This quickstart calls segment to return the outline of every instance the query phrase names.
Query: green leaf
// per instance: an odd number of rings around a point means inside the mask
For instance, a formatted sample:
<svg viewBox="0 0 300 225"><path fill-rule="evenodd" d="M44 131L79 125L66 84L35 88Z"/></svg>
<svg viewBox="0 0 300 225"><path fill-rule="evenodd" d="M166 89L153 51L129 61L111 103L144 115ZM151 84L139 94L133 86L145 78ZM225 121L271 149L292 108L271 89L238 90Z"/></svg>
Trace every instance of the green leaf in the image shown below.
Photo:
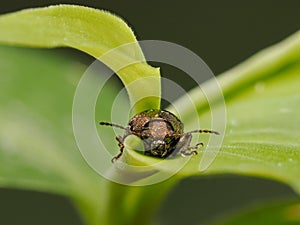
<svg viewBox="0 0 300 225"><path fill-rule="evenodd" d="M217 147L205 151L205 147L200 150L200 155L192 157L183 169L179 171L179 175L185 176L227 173L233 173L264 177L286 183L300 193L300 134L299 129L300 119L299 115L300 111L300 31L284 41L257 54L238 66L218 77L218 80L224 95L227 113L227 126L224 134L224 140L219 153ZM184 96L173 104L182 112L181 117L187 130L191 129L200 120L203 129L210 129L212 119L218 120L219 118L212 118L210 108L217 111L220 106L218 92L214 87L214 80L204 83L201 89L210 91L206 95L198 88L191 91L189 96ZM163 163L156 159L142 156L134 151L128 151L133 161L137 161L142 165L152 165L155 169L172 173L177 170L180 158L169 160ZM198 170L201 162L201 156L210 152L217 157L206 171ZM185 107L185 101L190 96L196 104L200 118L192 117L193 109ZM200 141L206 146L208 142L207 135L201 135ZM209 105L206 99L207 95L213 99ZM220 118L225 116L221 114Z"/></svg>
<svg viewBox="0 0 300 225"><path fill-rule="evenodd" d="M299 114L300 108L299 102L300 98L299 86L300 82L300 32L298 32L280 43L258 53L240 65L225 73L218 78L226 100L227 118L227 126L223 144L216 160L205 173L222 173L226 172L260 176L277 180L286 183L295 188L300 194L300 133L298 127L300 120ZM209 121L209 112L200 114L200 120L207 124L205 121ZM191 165L189 172L195 171L195 167ZM199 110L201 113L201 106Z"/></svg>
<svg viewBox="0 0 300 225"><path fill-rule="evenodd" d="M134 105L133 114L151 108L160 108L160 88L159 69L151 67L146 63L142 52L138 44L132 31L123 20L107 12L86 7L69 5L59 5L44 8L30 9L4 15L0 16L0 44L16 45L48 48L68 46L83 51L93 56L106 64L116 72L126 87L133 107Z"/></svg>
<svg viewBox="0 0 300 225"><path fill-rule="evenodd" d="M189 176L222 173L238 173L275 179L290 185L300 192L300 150L298 125L299 121L299 105L300 41L299 33L281 43L256 55L234 69L219 77L219 81L225 97L227 109L227 127L222 148L213 164L205 171L199 171L201 154L192 158L173 180L148 187L126 187L108 182L100 178L87 166L76 148L71 127L71 106L75 85L83 69L79 66L56 57L42 59L40 53L31 59L26 50L17 57L12 49L3 48L1 66L1 89L5 94L0 96L0 139L0 186L30 188L58 193L69 196L74 200L89 224L139 224L142 218L144 223L149 222L151 216L162 197L178 178ZM76 6L58 6L41 9L28 10L6 15L0 17L0 42L4 44L44 47L52 47L67 46L79 49L97 57L101 56L116 47L131 42L135 43L135 39L130 30L121 20L105 12ZM158 78L148 84L148 79L134 85L129 85L141 78L158 77L158 70L149 67L145 62L139 47L134 43L134 47L118 49L102 60L117 72L127 88L132 105L141 97L152 95L157 97L144 99L135 106L134 113L150 108L159 108L160 87ZM199 116L193 117L191 113L192 109L184 106L185 96L175 104L181 108L181 118L187 130L192 128L200 118L202 128L210 128L212 119L210 113L209 106L204 94L198 90L193 90L190 95L196 104ZM128 150L127 155L130 162L147 165L161 161L141 155L136 152ZM163 164L151 165L152 170L174 173L179 159L165 160ZM212 80L202 86L202 90L211 90L206 94L214 98L212 106L218 108L219 98L215 89L211 89ZM108 89L106 105L110 103L117 91L112 86ZM120 70L118 62L125 63L136 62ZM208 139L203 135L200 140L207 144ZM108 132L106 137L114 138ZM203 147L201 153L206 154ZM122 198L122 204L118 201Z"/></svg>
<svg viewBox="0 0 300 225"><path fill-rule="evenodd" d="M100 186L103 181L91 171L82 158L77 149L73 137L71 122L71 110L74 90L82 72L86 69L81 65L70 60L64 59L54 54L48 56L42 51L0 47L0 86L1 90L0 103L0 186L24 189L30 189L61 194L71 197L79 202L88 202L96 207L99 203L94 201L94 194L102 190Z"/></svg>
<svg viewBox="0 0 300 225"><path fill-rule="evenodd" d="M49 192L66 196L72 200L87 223L92 225L105 224L138 224L142 218L145 225L150 221L156 209L156 205L161 202L165 194L173 184L173 180L145 188L141 187L130 187L114 184L104 179L90 168L84 160L75 143L72 125L72 106L74 94L78 82L86 67L71 60L53 53L39 50L7 47L0 47L0 87L1 91L0 100L0 187L27 189ZM102 91L100 105L110 106L119 91L117 83L112 81ZM127 95L119 95L120 100L119 105L120 109L126 108L128 104ZM110 132L104 132L101 136L105 139L115 140ZM101 110L101 116L109 118L110 114L109 110ZM117 116L122 116L123 112L119 109ZM101 70L92 75L99 77ZM118 147L114 141L112 145ZM119 205L121 197L123 203Z"/></svg>
<svg viewBox="0 0 300 225"><path fill-rule="evenodd" d="M279 203L273 203L258 207L254 207L243 211L243 212L233 216L228 219L224 219L226 221L214 223L217 225L234 225L238 224L249 225L296 225L300 223L300 215L299 213L300 209L300 205L299 201L287 201Z"/></svg>

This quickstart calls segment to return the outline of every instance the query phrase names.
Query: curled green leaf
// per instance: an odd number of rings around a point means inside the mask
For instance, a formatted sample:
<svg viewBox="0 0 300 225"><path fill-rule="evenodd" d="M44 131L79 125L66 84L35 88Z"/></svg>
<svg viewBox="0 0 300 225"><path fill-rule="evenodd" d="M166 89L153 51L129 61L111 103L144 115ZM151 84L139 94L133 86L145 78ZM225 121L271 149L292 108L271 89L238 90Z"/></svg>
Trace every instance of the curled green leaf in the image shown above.
<svg viewBox="0 0 300 225"><path fill-rule="evenodd" d="M17 45L31 47L38 47L49 48L66 46L80 50L89 54L100 60L113 69L118 75L127 89L133 108L132 112L135 113L151 108L160 108L160 77L159 69L149 66L146 62L143 54L132 31L124 21L118 17L113 15L108 12L80 6L70 5L59 5L44 8L30 9L4 15L0 16L0 44ZM150 81L144 78L154 78Z"/></svg>

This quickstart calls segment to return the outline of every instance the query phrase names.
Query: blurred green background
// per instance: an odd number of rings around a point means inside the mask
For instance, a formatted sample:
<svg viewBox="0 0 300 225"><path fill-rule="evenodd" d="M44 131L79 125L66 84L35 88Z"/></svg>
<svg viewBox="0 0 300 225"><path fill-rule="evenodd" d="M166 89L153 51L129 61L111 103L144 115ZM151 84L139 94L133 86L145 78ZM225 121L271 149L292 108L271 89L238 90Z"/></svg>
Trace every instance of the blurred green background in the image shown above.
<svg viewBox="0 0 300 225"><path fill-rule="evenodd" d="M247 1L241 5L235 4L239 2L205 1L133 1L101 0L93 1L89 0L85 1L44 1L40 0L32 1L12 1L6 2L1 1L0 8L1 14L27 8L45 6L52 4L66 3L71 4L79 4L107 10L124 18L134 30L139 40L153 39L174 42L190 49L200 56L210 67L215 74L221 73L246 59L259 50L278 42L298 30L300 26L299 1L278 2L272 1ZM164 203L156 219L156 224L168 224L172 225L187 224L196 225L241 208L269 200L296 198L296 194L288 187L276 182L262 179L227 175L201 178L190 178L181 182L170 194ZM19 224L57 224L69 224L78 225L82 224L74 209L67 199L49 194L27 191L0 189L0 224L14 225ZM194 84L181 78L180 71L162 64L162 76L173 79L182 84L187 89L191 88ZM67 49L56 49L51 51L70 57L75 57L81 62L87 65L93 61L91 57L78 51Z"/></svg>

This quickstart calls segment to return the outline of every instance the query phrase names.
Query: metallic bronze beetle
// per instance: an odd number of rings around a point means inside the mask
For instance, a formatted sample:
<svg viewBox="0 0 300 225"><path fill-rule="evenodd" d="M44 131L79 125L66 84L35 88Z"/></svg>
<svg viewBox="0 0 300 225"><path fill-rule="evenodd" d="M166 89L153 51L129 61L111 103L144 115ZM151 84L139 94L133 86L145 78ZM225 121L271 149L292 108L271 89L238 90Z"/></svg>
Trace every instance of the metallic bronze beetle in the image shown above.
<svg viewBox="0 0 300 225"><path fill-rule="evenodd" d="M171 155L175 156L179 152L183 156L197 155L196 149L203 145L203 143L199 143L194 146L190 146L192 138L192 133L206 133L219 134L218 132L210 130L195 130L184 133L183 128L183 124L175 115L170 112L165 110L151 109L152 110L147 110L136 115L130 120L127 127L116 124L104 122L100 122L100 125L113 126L125 130L125 133L123 137L119 136L120 135L116 136L116 139L120 148L120 153L112 159L112 163L122 155L124 147L124 141L126 137L133 134L139 137L143 141L145 150L144 154L149 156L161 158L165 158Z"/></svg>

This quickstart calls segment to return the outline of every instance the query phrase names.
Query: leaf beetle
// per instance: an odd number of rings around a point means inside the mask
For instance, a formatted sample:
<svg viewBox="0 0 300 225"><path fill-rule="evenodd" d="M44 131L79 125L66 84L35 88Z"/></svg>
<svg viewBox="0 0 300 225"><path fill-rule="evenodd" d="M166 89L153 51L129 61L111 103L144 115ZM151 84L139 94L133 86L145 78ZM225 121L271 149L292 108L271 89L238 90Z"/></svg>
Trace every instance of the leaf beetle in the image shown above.
<svg viewBox="0 0 300 225"><path fill-rule="evenodd" d="M124 127L120 125L106 122L100 122L100 125L116 127L125 130L123 137L119 135L116 138L120 150L119 154L112 158L112 163L123 155L124 145L124 141L126 137L133 134L140 138L143 142L144 146L144 154L150 156L160 158L166 158L169 156L175 156L179 152L183 156L197 155L197 149L204 144L203 143L199 143L194 146L190 146L192 138L192 133L210 133L218 135L218 131L206 130L195 130L184 133L184 125L175 115L168 111L157 109L150 109L137 114L130 120L127 127Z"/></svg>

